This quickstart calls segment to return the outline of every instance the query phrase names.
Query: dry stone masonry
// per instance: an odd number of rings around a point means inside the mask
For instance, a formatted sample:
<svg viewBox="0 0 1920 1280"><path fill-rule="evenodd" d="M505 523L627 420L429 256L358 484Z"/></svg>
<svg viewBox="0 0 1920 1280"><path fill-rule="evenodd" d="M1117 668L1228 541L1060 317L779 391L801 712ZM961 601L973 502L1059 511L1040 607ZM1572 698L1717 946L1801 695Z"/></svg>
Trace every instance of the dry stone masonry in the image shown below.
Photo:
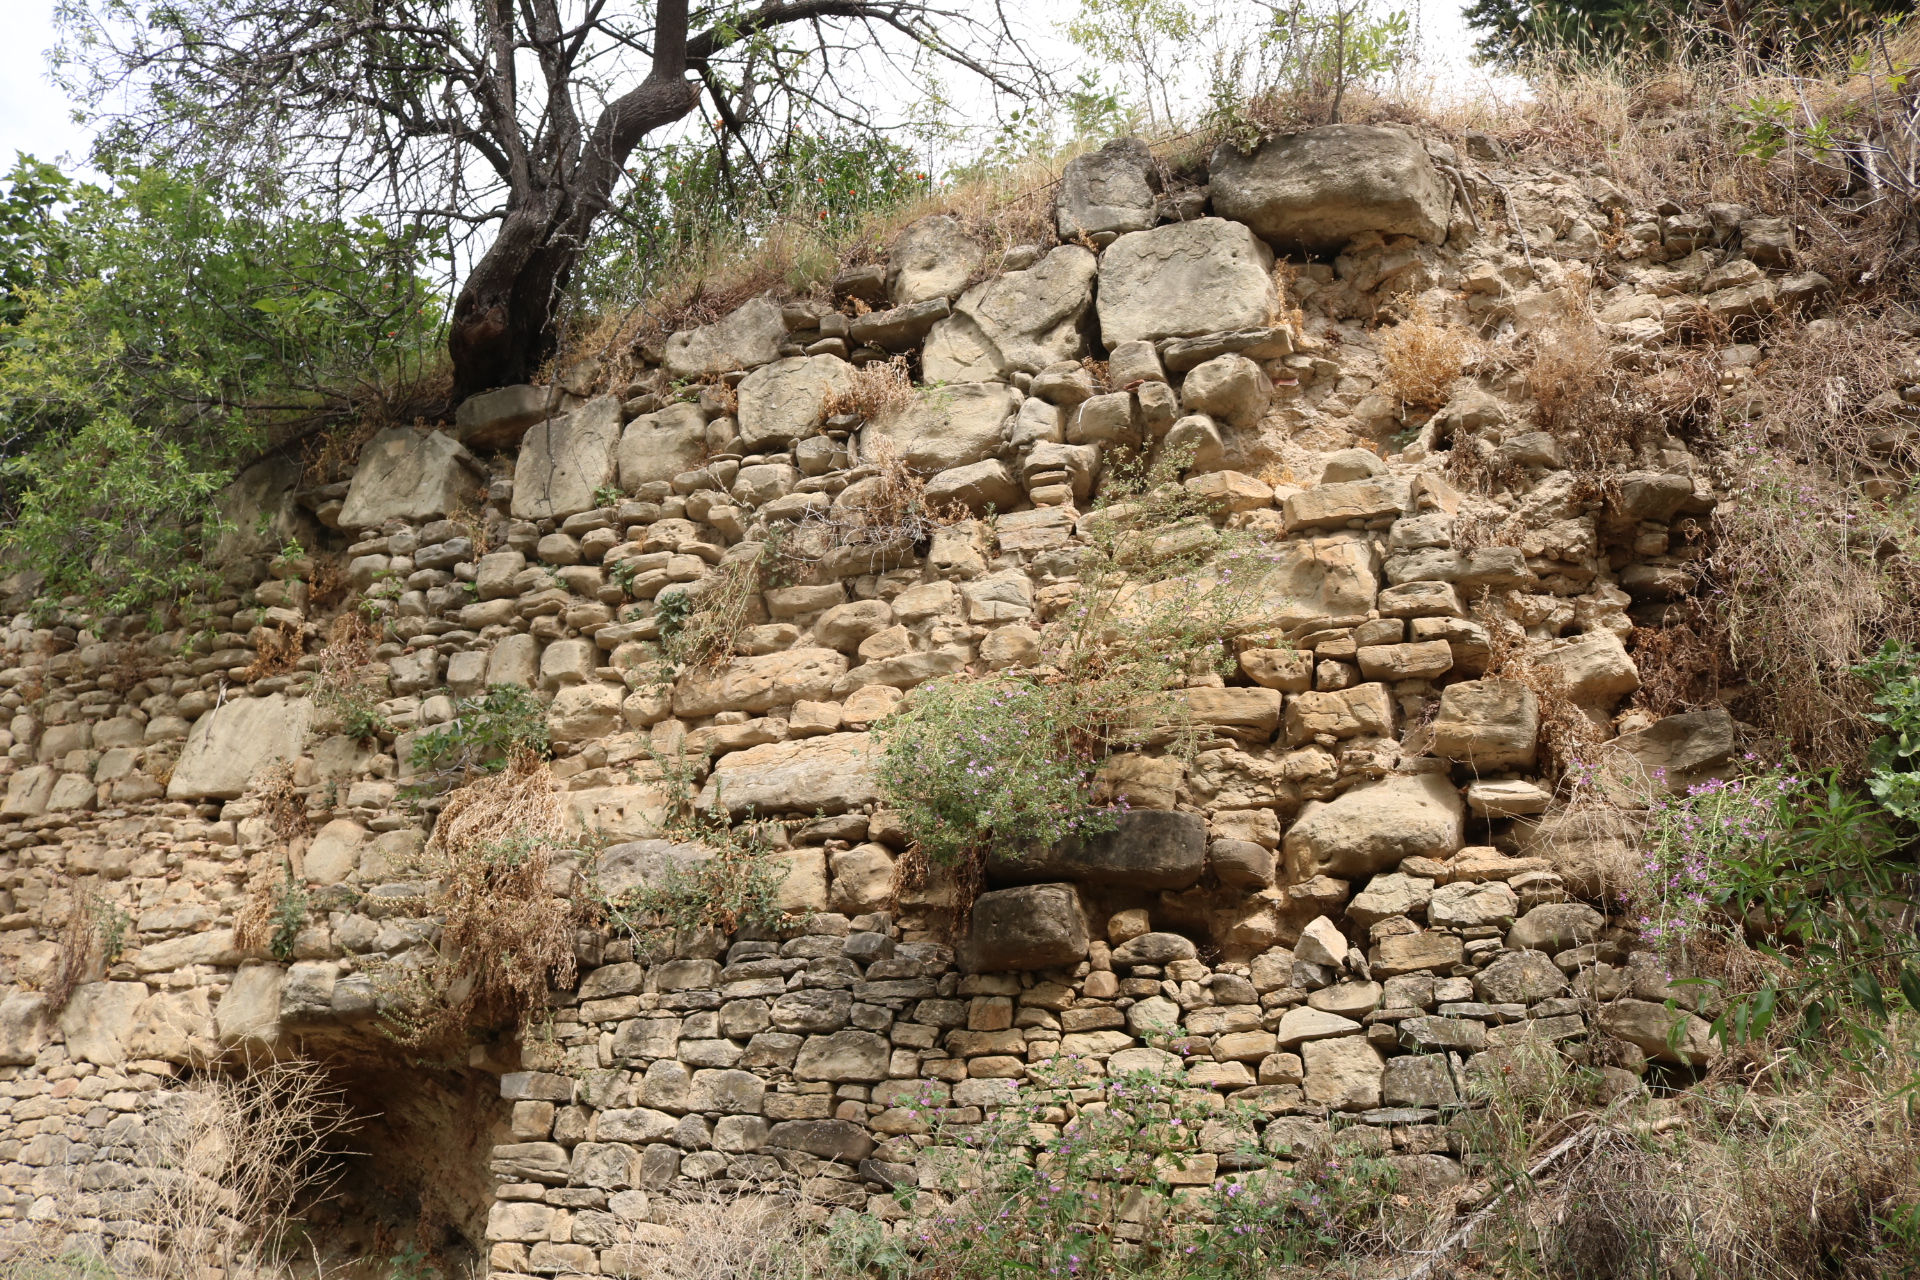
<svg viewBox="0 0 1920 1280"><path fill-rule="evenodd" d="M650 885L710 854L663 838L663 756L695 760L701 804L795 820L774 853L787 924L650 951L621 936L582 935L578 989L554 993L551 1036L495 1037L421 1086L466 1135L428 1181L466 1196L440 1216L485 1271L510 1276L637 1274L674 1237L659 1207L682 1190L780 1190L892 1221L934 1211L957 1183L941 1133L985 1122L1044 1064L1077 1072L1074 1111L1117 1072L1157 1068L1260 1114L1255 1155L1224 1130L1190 1171L1196 1183L1285 1162L1349 1129L1430 1188L1475 1174L1471 1119L1502 1075L1590 1067L1616 1091L1710 1055L1699 996L1670 985L1627 921L1606 914L1630 834L1564 815L1540 766L1546 691L1604 741L1598 773L1669 787L1712 776L1735 749L1735 724L1717 708L1659 720L1626 705L1640 678L1626 639L1667 622L1719 497L1682 440L1659 441L1600 492L1573 474L1560 441L1532 426L1524 378L1463 376L1437 411L1404 404L1384 371L1375 321L1410 296L1494 339L1538 333L1589 298L1618 359L1650 366L1683 333L1820 303L1827 282L1795 270L1791 226L1732 206L1638 208L1603 174L1517 170L1480 138L1469 152L1400 129L1336 125L1216 154L1206 174L1171 175L1133 139L1070 162L1058 190L1057 241L997 248L955 216L908 226L884 265L851 268L805 299L761 298L639 354L617 386L591 361L550 387L510 387L468 400L451 429L393 428L367 443L354 473L313 488L273 461L235 486L236 528L272 524L276 541L234 545L210 626L162 631L16 591L4 642L0 875L0 1219L128 1259L148 1248L137 1154L144 1129L208 1063L303 1054L344 1065L384 1060L373 968L419 954L437 935L413 867L435 811L404 800L412 740L493 684L522 685L546 704L570 822L598 851L555 873L563 895ZM1121 450L1186 452L1184 483L1271 557L1233 675L1199 678L1183 695L1205 739L1190 760L1150 749L1109 760L1100 785L1127 805L1111 831L1057 848L995 850L965 932L934 930L939 889L895 893L907 831L879 802L874 729L926 680L1034 663L1041 627L1071 600L1103 479ZM807 574L754 600L738 657L659 688L661 600L706 589L721 568L855 510L874 489L882 439L925 477L930 497L972 513L920 545L818 549ZM392 736L360 741L313 691L330 614L316 605L317 558L334 565L384 630L371 669ZM286 961L236 945L236 915L261 867L283 867L308 904ZM899 355L935 390L870 422L843 409L855 370ZM66 930L80 915L112 922L113 949L56 1008ZM304 805L310 834L282 839L267 784ZM1738 384L1759 348L1718 350L1722 379ZM1494 664L1517 645L1535 679ZM276 556L288 535L317 552Z"/></svg>

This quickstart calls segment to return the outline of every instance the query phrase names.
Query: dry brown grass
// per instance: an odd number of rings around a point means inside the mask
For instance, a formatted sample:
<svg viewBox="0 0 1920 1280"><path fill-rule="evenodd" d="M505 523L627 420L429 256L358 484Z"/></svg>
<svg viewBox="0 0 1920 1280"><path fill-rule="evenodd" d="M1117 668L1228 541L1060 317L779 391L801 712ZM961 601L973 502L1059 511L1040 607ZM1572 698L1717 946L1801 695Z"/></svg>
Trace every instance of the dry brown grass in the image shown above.
<svg viewBox="0 0 1920 1280"><path fill-rule="evenodd" d="M374 978L400 1001L389 1020L397 1040L413 1049L443 1049L456 1045L470 1028L532 1019L544 1011L548 990L570 986L577 972L573 937L581 916L574 902L553 894L548 882L558 853L565 847L565 816L559 788L545 762L526 752L510 759L505 769L453 791L441 812L422 861L440 885L425 910L443 919L439 940L424 966L378 970Z"/></svg>
<svg viewBox="0 0 1920 1280"><path fill-rule="evenodd" d="M1415 301L1399 324L1379 330L1375 340L1395 395L1408 404L1422 408L1437 408L1447 401L1454 383L1479 348L1479 341L1463 326L1436 315L1424 299Z"/></svg>
<svg viewBox="0 0 1920 1280"><path fill-rule="evenodd" d="M1757 414L1718 433L1711 456L1716 484L1730 496L1715 515L1715 539L1706 565L1719 631L1705 639L1724 648L1745 686L1735 705L1741 715L1793 747L1801 762L1857 772L1879 727L1867 722L1868 691L1849 669L1887 640L1920 643L1920 577L1911 500L1869 498L1863 482L1880 476L1902 481L1919 459L1920 429L1904 410L1888 404L1911 343L1880 321L1854 312L1823 332L1802 330L1785 336L1756 380Z"/></svg>
<svg viewBox="0 0 1920 1280"><path fill-rule="evenodd" d="M847 391L832 393L826 405L827 415L856 414L868 421L890 421L908 409L917 398L904 356L897 356L885 362L876 361L850 370Z"/></svg>

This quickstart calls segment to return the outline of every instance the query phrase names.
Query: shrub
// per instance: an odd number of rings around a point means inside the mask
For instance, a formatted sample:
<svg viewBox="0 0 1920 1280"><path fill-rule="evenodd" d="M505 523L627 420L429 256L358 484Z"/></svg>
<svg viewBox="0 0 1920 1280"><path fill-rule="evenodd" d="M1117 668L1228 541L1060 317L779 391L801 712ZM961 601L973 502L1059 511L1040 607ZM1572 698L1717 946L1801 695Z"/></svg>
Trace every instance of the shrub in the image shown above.
<svg viewBox="0 0 1920 1280"><path fill-rule="evenodd" d="M545 706L524 686L503 683L489 686L481 697L457 700L453 720L415 735L408 760L418 779L409 789L417 795L458 785L476 776L499 772L520 755L543 759L552 751Z"/></svg>
<svg viewBox="0 0 1920 1280"><path fill-rule="evenodd" d="M1465 327L1435 316L1425 300L1416 300L1400 323L1379 331L1375 339L1394 391L1404 402L1423 408L1438 408L1448 400L1452 387L1480 345Z"/></svg>
<svg viewBox="0 0 1920 1280"><path fill-rule="evenodd" d="M1868 751L1866 784L1870 793L1888 812L1909 825L1920 826L1920 672L1911 649L1889 640L1875 655L1855 669L1855 673L1875 686L1873 701L1879 710L1867 714L1867 719L1886 730Z"/></svg>

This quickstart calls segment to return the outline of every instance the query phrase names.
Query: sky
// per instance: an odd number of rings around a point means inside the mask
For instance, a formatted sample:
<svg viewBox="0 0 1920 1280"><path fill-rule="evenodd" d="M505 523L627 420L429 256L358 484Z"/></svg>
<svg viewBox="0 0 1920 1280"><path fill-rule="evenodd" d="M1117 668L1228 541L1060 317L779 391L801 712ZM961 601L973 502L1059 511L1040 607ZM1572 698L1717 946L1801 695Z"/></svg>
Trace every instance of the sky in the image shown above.
<svg viewBox="0 0 1920 1280"><path fill-rule="evenodd" d="M57 39L51 22L55 0L9 0L11 38L0 42L0 164L10 168L15 151L24 151L49 161L67 157L69 171L82 168L90 133L71 119L74 106L50 81L44 53ZM1470 68L1471 41L1458 0L1414 0L1421 33L1421 71L1442 87L1450 83L1486 86L1486 73ZM1026 11L1037 17L1056 8L1062 21L1076 8L1069 0L1043 0Z"/></svg>

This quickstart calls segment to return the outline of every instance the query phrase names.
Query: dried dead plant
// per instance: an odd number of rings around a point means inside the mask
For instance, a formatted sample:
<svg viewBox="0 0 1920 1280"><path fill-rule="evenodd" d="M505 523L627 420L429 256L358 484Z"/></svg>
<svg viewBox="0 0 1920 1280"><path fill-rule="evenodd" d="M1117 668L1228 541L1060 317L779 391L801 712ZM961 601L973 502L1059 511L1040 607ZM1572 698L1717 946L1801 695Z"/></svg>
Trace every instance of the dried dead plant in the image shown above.
<svg viewBox="0 0 1920 1280"><path fill-rule="evenodd" d="M296 623L282 622L272 628L257 628L252 638L257 641L255 659L245 670L241 680L248 683L289 672L304 654L304 638L301 626Z"/></svg>
<svg viewBox="0 0 1920 1280"><path fill-rule="evenodd" d="M742 1195L691 1194L660 1204L661 1225L633 1224L623 1229L647 1257L647 1271L672 1280L785 1280L793 1275L829 1275L825 1246L816 1233L811 1233L805 1208L788 1197L751 1193Z"/></svg>
<svg viewBox="0 0 1920 1280"><path fill-rule="evenodd" d="M576 974L574 934L581 917L573 901L555 894L549 881L556 868L555 855L569 851L561 791L544 761L525 751L512 756L506 768L450 793L422 859L440 885L423 910L444 920L438 941L424 965L377 969L374 980L396 996L396 1007L388 1014L390 1030L401 1043L415 1049L444 1048L456 1043L470 1027L531 1019L544 1010L549 988L570 986Z"/></svg>
<svg viewBox="0 0 1920 1280"><path fill-rule="evenodd" d="M1538 704L1540 760L1546 773L1556 779L1590 758L1606 737L1596 718L1569 698L1564 677L1539 665L1527 644L1524 629L1501 611L1487 592L1483 591L1472 607L1472 612L1489 636L1489 656L1482 678L1517 681L1533 692Z"/></svg>
<svg viewBox="0 0 1920 1280"><path fill-rule="evenodd" d="M890 422L906 411L917 398L904 356L896 356L884 362L874 361L851 370L847 377L845 390L832 392L825 408L828 415L855 414L868 421Z"/></svg>
<svg viewBox="0 0 1920 1280"><path fill-rule="evenodd" d="M1725 648L1744 685L1735 706L1743 717L1791 746L1802 764L1857 772L1880 728L1866 720L1870 693L1850 670L1887 640L1920 643L1920 545L1912 500L1898 496L1920 462L1920 424L1898 398L1911 342L1879 320L1849 313L1832 326L1783 334L1751 392L1759 415L1719 432L1711 458L1715 485L1729 497L1714 514L1712 545L1704 567L1718 633L1704 638ZM1892 493L1873 497L1875 480L1891 482Z"/></svg>
<svg viewBox="0 0 1920 1280"><path fill-rule="evenodd" d="M51 1011L63 1010L79 986L90 980L100 957L101 940L97 911L92 897L76 890L72 895L68 915L58 938L58 962L45 990Z"/></svg>
<svg viewBox="0 0 1920 1280"><path fill-rule="evenodd" d="M149 1114L135 1163L142 1194L140 1216L154 1236L137 1273L153 1280L201 1280L210 1266L234 1274L271 1275L292 1261L282 1253L293 1242L298 1211L328 1194L339 1169L332 1159L353 1124L342 1094L316 1062L289 1058L232 1074L218 1071L200 1075Z"/></svg>
<svg viewBox="0 0 1920 1280"><path fill-rule="evenodd" d="M1466 327L1436 314L1424 299L1416 299L1398 324L1377 331L1375 342L1395 394L1406 403L1421 408L1438 408L1448 400L1454 383L1477 352L1480 342Z"/></svg>

